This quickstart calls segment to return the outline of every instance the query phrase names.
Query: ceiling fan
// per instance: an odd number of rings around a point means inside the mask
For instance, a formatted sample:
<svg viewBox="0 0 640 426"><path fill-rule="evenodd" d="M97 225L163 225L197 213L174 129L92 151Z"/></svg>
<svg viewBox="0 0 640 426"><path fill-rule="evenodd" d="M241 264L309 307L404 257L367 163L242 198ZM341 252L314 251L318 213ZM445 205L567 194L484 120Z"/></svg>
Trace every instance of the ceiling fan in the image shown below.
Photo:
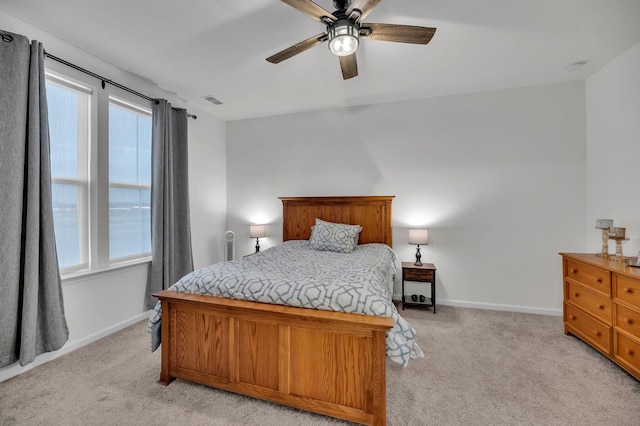
<svg viewBox="0 0 640 426"><path fill-rule="evenodd" d="M265 59L275 64L290 58L328 40L330 51L339 58L343 79L347 80L358 75L356 52L360 40L375 40L419 44L428 44L437 28L403 25L366 23L361 22L381 0L333 0L333 4L336 9L332 14L311 0L281 0L285 3L306 14L315 20L323 23L326 27L326 31L302 41Z"/></svg>

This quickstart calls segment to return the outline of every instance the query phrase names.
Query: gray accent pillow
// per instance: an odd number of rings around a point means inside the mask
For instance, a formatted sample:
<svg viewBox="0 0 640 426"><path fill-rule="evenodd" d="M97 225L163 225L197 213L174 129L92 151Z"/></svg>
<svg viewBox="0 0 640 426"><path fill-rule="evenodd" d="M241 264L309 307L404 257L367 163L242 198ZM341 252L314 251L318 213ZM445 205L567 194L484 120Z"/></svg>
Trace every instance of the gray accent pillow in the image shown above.
<svg viewBox="0 0 640 426"><path fill-rule="evenodd" d="M353 245L354 249L357 248L357 247L359 243L359 237L360 233L362 230L361 226L357 234L354 235ZM315 225L312 225L311 227L312 235L314 230L315 226Z"/></svg>
<svg viewBox="0 0 640 426"><path fill-rule="evenodd" d="M325 251L330 251L342 253L350 253L357 245L359 233L363 229L358 225L351 225L328 222L316 218L316 224L312 229L312 234L310 240L310 247L316 250Z"/></svg>

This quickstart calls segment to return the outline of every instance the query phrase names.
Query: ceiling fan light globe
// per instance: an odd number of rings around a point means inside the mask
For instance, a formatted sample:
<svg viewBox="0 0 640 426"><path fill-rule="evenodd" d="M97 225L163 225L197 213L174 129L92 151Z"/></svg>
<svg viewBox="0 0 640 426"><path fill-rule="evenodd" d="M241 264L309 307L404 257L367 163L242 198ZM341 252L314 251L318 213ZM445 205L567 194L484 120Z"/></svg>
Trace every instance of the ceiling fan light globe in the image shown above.
<svg viewBox="0 0 640 426"><path fill-rule="evenodd" d="M357 50L358 46L358 39L352 36L348 35L344 35L333 39L329 44L330 51L337 56L347 56L353 54Z"/></svg>
<svg viewBox="0 0 640 426"><path fill-rule="evenodd" d="M355 53L359 45L358 33L359 29L352 25L340 25L329 29L328 34L329 41L328 45L331 53L337 56L347 56Z"/></svg>

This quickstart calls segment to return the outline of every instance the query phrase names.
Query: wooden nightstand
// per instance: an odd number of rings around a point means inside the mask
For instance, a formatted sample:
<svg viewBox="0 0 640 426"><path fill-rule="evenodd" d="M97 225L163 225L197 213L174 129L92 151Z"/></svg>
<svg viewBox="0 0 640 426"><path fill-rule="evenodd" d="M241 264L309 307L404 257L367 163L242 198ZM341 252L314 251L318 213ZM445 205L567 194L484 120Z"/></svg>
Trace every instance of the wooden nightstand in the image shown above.
<svg viewBox="0 0 640 426"><path fill-rule="evenodd" d="M432 306L434 315L436 312L436 268L434 264L429 263L425 263L421 266L417 266L410 262L402 262L402 309L404 310L405 306L426 307ZM410 295L405 296L405 281L411 281L429 283L431 284L431 297L422 302L418 299L417 301L412 301Z"/></svg>

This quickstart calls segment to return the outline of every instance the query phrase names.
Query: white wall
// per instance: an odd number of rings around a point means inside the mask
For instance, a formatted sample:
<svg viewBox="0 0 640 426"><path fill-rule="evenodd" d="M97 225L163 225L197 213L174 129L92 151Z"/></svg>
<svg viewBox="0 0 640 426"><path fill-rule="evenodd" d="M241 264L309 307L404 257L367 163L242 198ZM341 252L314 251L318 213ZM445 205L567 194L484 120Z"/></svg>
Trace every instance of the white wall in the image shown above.
<svg viewBox="0 0 640 426"><path fill-rule="evenodd" d="M600 231L594 229L596 219L603 218L614 219L614 226L625 227L630 241L623 242L623 251L626 256L637 256L640 248L640 57L640 42L608 64L588 79L586 85L587 135L587 231L590 252L600 251L601 244ZM610 253L615 252L615 244L610 241Z"/></svg>
<svg viewBox="0 0 640 426"><path fill-rule="evenodd" d="M150 82L111 65L55 37L0 11L0 28L41 41L48 52L131 88L150 97L161 97L169 100L174 106L187 108L190 113L198 116L197 120L189 119L190 200L194 265L198 267L222 260L222 237L226 227L226 126L224 122L208 113L184 102ZM32 364L24 368L16 364L0 369L0 382L62 354L70 351L142 319L145 317L144 296L147 277L148 263L89 276L63 281L63 293L66 317L70 333L69 339L62 349L54 353L40 355ZM74 71L48 59L46 66L73 76Z"/></svg>
<svg viewBox="0 0 640 426"><path fill-rule="evenodd" d="M409 226L428 226L432 243L422 249L422 261L436 263L438 299L451 304L537 312L559 313L562 306L562 288L560 252L585 250L585 103L583 82L561 84L324 111L229 122L227 130L227 191L228 225L236 234L240 255L252 252L253 241L248 238L249 223L269 223L263 248L281 241L281 205L277 196L352 195L393 195L394 247L403 261L414 259L415 247L407 244Z"/></svg>
<svg viewBox="0 0 640 426"><path fill-rule="evenodd" d="M226 123L219 119L190 105L189 112L198 116L196 120L189 119L189 193L190 199L193 259L195 269L224 260L223 247L224 234L226 227Z"/></svg>

